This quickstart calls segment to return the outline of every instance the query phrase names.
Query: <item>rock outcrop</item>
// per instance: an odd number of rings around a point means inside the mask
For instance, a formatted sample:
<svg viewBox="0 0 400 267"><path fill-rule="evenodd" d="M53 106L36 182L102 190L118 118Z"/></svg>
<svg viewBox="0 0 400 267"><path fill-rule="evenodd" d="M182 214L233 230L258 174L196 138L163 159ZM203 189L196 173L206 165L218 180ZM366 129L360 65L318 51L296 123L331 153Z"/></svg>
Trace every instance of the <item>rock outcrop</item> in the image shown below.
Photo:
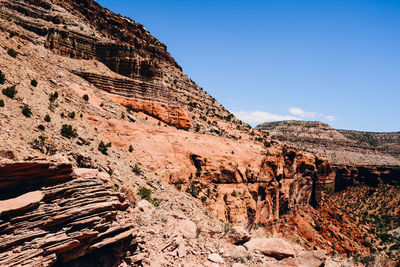
<svg viewBox="0 0 400 267"><path fill-rule="evenodd" d="M180 129L187 129L191 127L191 122L187 113L183 107L178 103L172 95L170 90L164 86L142 81L136 81L132 79L127 79L115 78L89 73L84 73L74 72L98 88L112 94L108 96L116 102L121 104L133 111L138 112L143 112L166 123L166 124L174 126Z"/></svg>
<svg viewBox="0 0 400 267"><path fill-rule="evenodd" d="M289 143L301 149L322 155L330 160L333 164L342 165L353 165L394 166L400 166L400 132L386 133L360 132L356 131L340 130L333 129L327 124L320 122L298 121L283 121L281 122L273 122L261 124L255 128L268 134L277 139Z"/></svg>
<svg viewBox="0 0 400 267"><path fill-rule="evenodd" d="M4 266L19 265L38 265L47 266L57 264L71 266L115 265L125 256L125 252L133 249L134 244L133 228L124 211L130 206L122 194L114 192L97 178L98 170L77 169L73 174L70 164L62 164L50 162L14 162L8 161L0 164L0 189L2 190L0 204L0 265Z"/></svg>

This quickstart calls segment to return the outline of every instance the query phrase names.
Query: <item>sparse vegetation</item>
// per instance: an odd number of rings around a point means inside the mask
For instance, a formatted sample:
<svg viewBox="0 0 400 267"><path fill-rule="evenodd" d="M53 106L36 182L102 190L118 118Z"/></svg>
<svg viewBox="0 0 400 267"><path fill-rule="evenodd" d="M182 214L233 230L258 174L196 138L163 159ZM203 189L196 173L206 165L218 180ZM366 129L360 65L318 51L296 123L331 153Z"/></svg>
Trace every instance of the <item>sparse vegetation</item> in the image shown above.
<svg viewBox="0 0 400 267"><path fill-rule="evenodd" d="M135 164L132 168L132 171L137 175L141 175L143 172L140 167L136 162Z"/></svg>
<svg viewBox="0 0 400 267"><path fill-rule="evenodd" d="M51 121L51 119L50 115L47 114L44 118L44 121L49 122Z"/></svg>
<svg viewBox="0 0 400 267"><path fill-rule="evenodd" d="M83 98L87 103L89 101L89 97L86 93L84 96L83 94Z"/></svg>
<svg viewBox="0 0 400 267"><path fill-rule="evenodd" d="M25 117L30 118L32 114L31 108L27 105L25 104L22 108L22 113Z"/></svg>
<svg viewBox="0 0 400 267"><path fill-rule="evenodd" d="M0 107L4 107L5 105L4 100L0 99Z"/></svg>
<svg viewBox="0 0 400 267"><path fill-rule="evenodd" d="M12 48L10 48L7 50L7 54L12 57L15 58L17 57L18 54L19 53Z"/></svg>
<svg viewBox="0 0 400 267"><path fill-rule="evenodd" d="M9 87L8 87L2 90L3 95L4 95L12 99L14 98L17 93L16 86L14 85Z"/></svg>
<svg viewBox="0 0 400 267"><path fill-rule="evenodd" d="M98 149L102 154L107 155L108 155L108 147L109 149L112 145L111 142L107 143L107 144L102 141L101 141L98 146Z"/></svg>
<svg viewBox="0 0 400 267"><path fill-rule="evenodd" d="M131 152L131 154L134 150L133 146L131 144L129 147L129 152Z"/></svg>
<svg viewBox="0 0 400 267"><path fill-rule="evenodd" d="M0 70L0 84L4 84L6 80L5 78L5 74Z"/></svg>
<svg viewBox="0 0 400 267"><path fill-rule="evenodd" d="M77 131L78 130L74 128L70 125L64 124L61 129L61 135L65 137L70 139L72 138L76 138L78 136Z"/></svg>
<svg viewBox="0 0 400 267"><path fill-rule="evenodd" d="M203 203L206 202L207 198L206 196L203 196L200 198Z"/></svg>
<svg viewBox="0 0 400 267"><path fill-rule="evenodd" d="M145 187L140 187L142 188L139 188L138 194L141 198L142 199L146 200L151 203L155 206L158 207L160 205L161 201L161 200L157 198L153 198L152 195L152 191L149 189Z"/></svg>
<svg viewBox="0 0 400 267"><path fill-rule="evenodd" d="M237 193L235 189L231 194L231 196L236 197L237 195Z"/></svg>
<svg viewBox="0 0 400 267"><path fill-rule="evenodd" d="M41 124L39 126L38 124L38 129L42 131L46 130L45 129L45 126Z"/></svg>
<svg viewBox="0 0 400 267"><path fill-rule="evenodd" d="M76 115L74 111L72 112L68 112L68 117L72 119L74 119Z"/></svg>
<svg viewBox="0 0 400 267"><path fill-rule="evenodd" d="M38 138L29 143L33 149L35 149L40 151L43 153L53 155L57 152L56 146L48 142L47 141L48 138L46 136L40 135Z"/></svg>
<svg viewBox="0 0 400 267"><path fill-rule="evenodd" d="M59 97L58 92L53 92L55 93L50 94L49 100L51 101L49 102L54 102L58 97L58 95Z"/></svg>
<svg viewBox="0 0 400 267"><path fill-rule="evenodd" d="M202 232L201 228L197 227L196 230L196 238L198 238Z"/></svg>
<svg viewBox="0 0 400 267"><path fill-rule="evenodd" d="M33 79L32 81L31 79L31 86L36 87L37 87L38 83L37 80Z"/></svg>

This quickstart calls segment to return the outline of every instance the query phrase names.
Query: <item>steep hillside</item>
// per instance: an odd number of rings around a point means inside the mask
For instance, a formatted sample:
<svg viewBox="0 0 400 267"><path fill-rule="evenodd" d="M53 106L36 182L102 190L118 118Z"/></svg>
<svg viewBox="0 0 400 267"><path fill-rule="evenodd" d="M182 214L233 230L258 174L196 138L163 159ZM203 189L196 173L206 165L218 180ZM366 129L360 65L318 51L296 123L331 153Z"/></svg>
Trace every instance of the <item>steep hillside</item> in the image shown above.
<svg viewBox="0 0 400 267"><path fill-rule="evenodd" d="M264 123L255 128L268 134L279 140L287 142L302 149L325 156L333 163L343 165L374 165L381 166L385 165L392 166L400 166L400 132L386 133L361 132L345 130L337 130L322 122L296 121L283 121L277 122Z"/></svg>
<svg viewBox="0 0 400 267"><path fill-rule="evenodd" d="M0 89L0 142L0 158L7 162L0 166L0 192L4 192L0 200L0 264L9 264L14 257L30 260L32 264L53 264L75 266L89 266L98 264L125 265L209 265L213 262L229 266L235 263L295 266L317 266L335 262L327 256L338 252L344 257L369 255L370 249L362 243L363 237L377 238L367 222L361 225L324 201L324 185L332 181L347 185L349 180L364 176L346 176L344 171L338 176L328 160L320 156L289 147L239 121L214 99L187 77L163 45L141 25L101 7L95 1L0 0ZM66 175L65 180L60 180L51 163L60 161L81 175ZM10 178L17 175L24 182L10 188ZM105 246L113 252L98 258ZM18 166L31 166L26 172L18 173ZM48 210L56 223L46 227L52 219L44 215ZM67 210L71 217L56 212L58 208ZM97 203L104 202L111 205L97 209ZM338 215L346 220L345 224L338 223ZM43 169L52 174L41 178Z"/></svg>

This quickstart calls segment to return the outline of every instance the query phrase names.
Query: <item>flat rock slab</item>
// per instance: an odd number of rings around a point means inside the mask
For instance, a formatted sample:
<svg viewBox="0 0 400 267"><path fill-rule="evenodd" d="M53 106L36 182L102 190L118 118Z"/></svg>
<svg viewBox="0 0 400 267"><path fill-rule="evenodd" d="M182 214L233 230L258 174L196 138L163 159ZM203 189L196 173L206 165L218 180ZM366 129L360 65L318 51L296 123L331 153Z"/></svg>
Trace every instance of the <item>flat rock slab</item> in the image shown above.
<svg viewBox="0 0 400 267"><path fill-rule="evenodd" d="M275 258L279 260L290 257L294 257L296 253L292 245L286 241L282 239L278 238L253 238L243 245L250 251L256 250L262 252L264 255Z"/></svg>
<svg viewBox="0 0 400 267"><path fill-rule="evenodd" d="M15 211L21 211L26 210L38 204L42 200L44 196L43 192L39 191L33 191L35 192L30 192L22 195L18 197L1 201L0 202L0 216L6 213L12 212Z"/></svg>

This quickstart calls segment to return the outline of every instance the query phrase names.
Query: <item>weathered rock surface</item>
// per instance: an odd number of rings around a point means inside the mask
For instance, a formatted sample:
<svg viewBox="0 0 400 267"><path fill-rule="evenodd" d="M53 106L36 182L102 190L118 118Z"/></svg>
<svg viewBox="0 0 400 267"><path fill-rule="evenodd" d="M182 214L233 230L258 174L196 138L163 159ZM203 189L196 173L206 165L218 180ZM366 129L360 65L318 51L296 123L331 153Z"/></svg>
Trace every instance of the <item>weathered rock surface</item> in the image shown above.
<svg viewBox="0 0 400 267"><path fill-rule="evenodd" d="M0 265L4 266L29 265L40 265L67 264L71 266L78 266L89 259L91 265L113 265L120 261L125 255L124 251L129 251L133 240L133 228L127 219L124 211L129 207L123 195L113 192L96 177L98 171L88 170L77 170L75 174L71 174L71 165L48 162L9 162L0 164L0 173L1 189L18 187L19 191L12 189L13 194L1 195L0 206Z"/></svg>
<svg viewBox="0 0 400 267"><path fill-rule="evenodd" d="M328 158L334 164L339 165L364 166L362 165L385 166L400 166L400 132L386 133L363 132L344 130L337 130L332 128L327 124L320 122L298 121L283 121L281 122L273 122L261 124L255 128L261 131L267 132L272 136L280 140L291 144L299 148L316 153Z"/></svg>
<svg viewBox="0 0 400 267"><path fill-rule="evenodd" d="M252 238L252 239L244 244L244 245L248 250L252 251L256 250L261 252L267 256L273 257L279 260L290 257L295 257L296 253L291 244L282 239L276 238Z"/></svg>

